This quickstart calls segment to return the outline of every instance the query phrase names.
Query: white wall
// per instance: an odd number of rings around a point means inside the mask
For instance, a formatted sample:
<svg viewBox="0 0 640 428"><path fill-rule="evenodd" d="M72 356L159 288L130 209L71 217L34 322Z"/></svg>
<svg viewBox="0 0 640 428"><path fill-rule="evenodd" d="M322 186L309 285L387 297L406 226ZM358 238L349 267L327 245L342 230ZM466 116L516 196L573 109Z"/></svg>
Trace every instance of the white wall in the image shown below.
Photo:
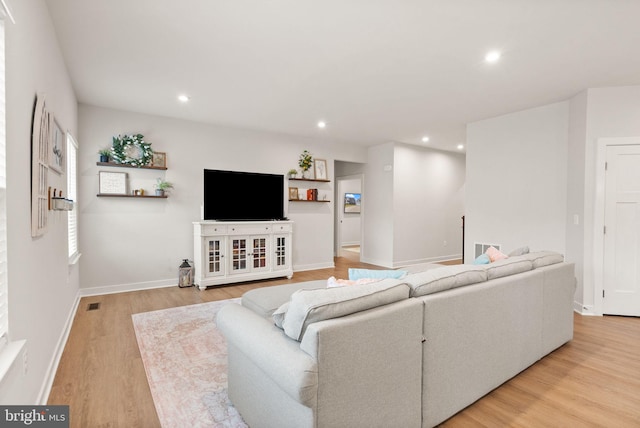
<svg viewBox="0 0 640 428"><path fill-rule="evenodd" d="M595 233L601 233L594 226L596 182L596 162L597 142L599 138L614 137L635 137L640 136L640 86L629 86L625 87L601 88L588 89L587 94L587 113L585 147L584 212L584 260L582 304L588 307L587 312L595 303L595 299L602 299L595 294L594 274L594 263L601 263L601 260L594 260L594 241Z"/></svg>
<svg viewBox="0 0 640 428"><path fill-rule="evenodd" d="M461 218L464 213L463 199L465 176L463 155L396 143L388 143L369 148L363 193L364 232L361 256L361 261L388 267L394 267L423 262L444 260L461 257Z"/></svg>
<svg viewBox="0 0 640 428"><path fill-rule="evenodd" d="M175 283L178 265L183 258L193 258L193 237L192 222L200 220L203 189L203 169L219 169L284 174L291 168L297 168L299 154L306 148L316 157L327 160L331 183L314 185L331 198L333 194L333 160L337 157L357 162L365 161L365 152L362 147L253 131L235 129L161 117L80 105L79 113L80 139L84 148L79 155L80 187L80 246L82 253L81 285L85 292L108 292L125 288L167 285ZM98 149L110 145L112 135L142 133L155 150L167 152L168 168L167 172L127 169L133 188L144 188L151 192L156 178L163 177L175 186L167 200L97 198L99 170L117 170L96 166ZM294 203L286 205L289 218L294 221L293 260L295 271L333 266L333 204Z"/></svg>
<svg viewBox="0 0 640 428"><path fill-rule="evenodd" d="M369 147L367 154L367 164L365 168L364 193L361 203L361 208L364 213L363 224L363 242L361 242L361 261L381 266L391 267L393 263L394 213L394 187L393 183L394 153L394 143L387 143L376 146Z"/></svg>
<svg viewBox="0 0 640 428"><path fill-rule="evenodd" d="M552 250L565 253L566 227L567 167L569 106L567 101L502 116L469 124L467 128L467 178L465 203L466 219L465 263L473 260L473 242L498 243L507 252L526 244L533 250Z"/></svg>
<svg viewBox="0 0 640 428"><path fill-rule="evenodd" d="M462 251L462 217L464 213L465 160L464 154L441 151L415 146L396 144L394 151L394 246L393 265L399 266L423 262L436 261L460 258Z"/></svg>
<svg viewBox="0 0 640 428"><path fill-rule="evenodd" d="M40 0L10 1L16 24L6 23L7 169L8 274L9 294L9 327L11 340L27 340L28 368L26 375L22 374L22 359L13 367L19 374L14 373L0 385L0 404L26 404L44 401L44 384L52 379L51 367L75 303L78 289L78 266L68 266L67 243L67 218L65 212L49 212L49 232L38 238L31 238L30 205L31 123L36 92L46 93L47 108L53 113L63 129L77 136L77 102L56 40L56 36L44 1ZM50 174L49 185L58 188L66 188L64 175Z"/></svg>
<svg viewBox="0 0 640 428"><path fill-rule="evenodd" d="M575 274L577 281L576 300L581 307L583 303L583 280L584 258L585 212L584 200L585 178L585 151L587 112L587 91L583 91L570 100L569 130L568 139L567 186L566 250L565 258L575 263Z"/></svg>

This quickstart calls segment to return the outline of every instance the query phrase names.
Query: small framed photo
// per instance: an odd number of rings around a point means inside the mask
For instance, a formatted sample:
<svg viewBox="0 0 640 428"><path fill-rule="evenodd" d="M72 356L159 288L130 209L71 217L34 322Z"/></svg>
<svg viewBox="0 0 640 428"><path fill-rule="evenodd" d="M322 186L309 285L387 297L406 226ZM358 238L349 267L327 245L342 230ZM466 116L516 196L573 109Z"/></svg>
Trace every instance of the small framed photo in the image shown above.
<svg viewBox="0 0 640 428"><path fill-rule="evenodd" d="M298 192L298 188L296 187L289 187L289 200L298 200L299 198Z"/></svg>
<svg viewBox="0 0 640 428"><path fill-rule="evenodd" d="M327 164L326 160L322 159L315 159L314 162L315 179L318 180L327 180L328 176L327 169Z"/></svg>
<svg viewBox="0 0 640 428"><path fill-rule="evenodd" d="M59 174L62 174L65 167L65 150L66 146L65 135L56 119L51 120L50 148L49 159L49 168ZM53 118L53 115L50 116Z"/></svg>
<svg viewBox="0 0 640 428"><path fill-rule="evenodd" d="M161 167L166 168L167 166L167 157L166 152L153 152L152 161L152 166L157 167Z"/></svg>
<svg viewBox="0 0 640 428"><path fill-rule="evenodd" d="M99 171L99 194L123 195L127 195L127 173L121 172L113 172Z"/></svg>

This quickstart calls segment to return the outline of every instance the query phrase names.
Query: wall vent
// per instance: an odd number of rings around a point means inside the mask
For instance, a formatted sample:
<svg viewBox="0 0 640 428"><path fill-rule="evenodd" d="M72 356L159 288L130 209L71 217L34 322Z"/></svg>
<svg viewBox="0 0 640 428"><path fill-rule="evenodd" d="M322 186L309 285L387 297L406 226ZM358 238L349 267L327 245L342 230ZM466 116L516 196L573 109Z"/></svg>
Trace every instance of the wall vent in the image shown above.
<svg viewBox="0 0 640 428"><path fill-rule="evenodd" d="M98 310L100 307L100 303L98 302L94 302L96 303L89 303L89 304L87 308L87 312L88 311Z"/></svg>
<svg viewBox="0 0 640 428"><path fill-rule="evenodd" d="M474 246L475 250L474 251L474 259L485 253L488 248L492 246L498 250L502 249L500 244L479 243L475 243Z"/></svg>

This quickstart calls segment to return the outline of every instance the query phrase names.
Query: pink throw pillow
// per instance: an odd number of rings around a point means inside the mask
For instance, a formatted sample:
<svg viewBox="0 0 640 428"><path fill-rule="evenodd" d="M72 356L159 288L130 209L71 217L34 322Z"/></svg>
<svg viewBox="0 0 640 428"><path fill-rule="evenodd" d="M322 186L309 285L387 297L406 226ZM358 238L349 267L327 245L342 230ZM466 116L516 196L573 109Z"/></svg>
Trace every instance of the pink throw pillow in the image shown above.
<svg viewBox="0 0 640 428"><path fill-rule="evenodd" d="M508 258L509 257L505 254L501 252L491 245L486 251L485 253L489 258L491 262L493 262L504 259Z"/></svg>

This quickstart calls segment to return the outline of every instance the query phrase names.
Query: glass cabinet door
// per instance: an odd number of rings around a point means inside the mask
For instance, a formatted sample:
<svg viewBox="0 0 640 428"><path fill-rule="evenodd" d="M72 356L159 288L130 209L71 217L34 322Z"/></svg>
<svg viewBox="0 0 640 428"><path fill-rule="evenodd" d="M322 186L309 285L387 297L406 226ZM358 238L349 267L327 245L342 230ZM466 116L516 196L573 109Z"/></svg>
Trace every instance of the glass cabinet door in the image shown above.
<svg viewBox="0 0 640 428"><path fill-rule="evenodd" d="M224 275L225 271L224 260L224 245L225 241L224 238L211 238L206 241L205 255L206 259L206 276L213 276Z"/></svg>
<svg viewBox="0 0 640 428"><path fill-rule="evenodd" d="M282 235L274 235L274 255L273 270L287 269L289 266L289 253L287 248L288 240L288 236Z"/></svg>
<svg viewBox="0 0 640 428"><path fill-rule="evenodd" d="M268 258L267 245L267 237L256 237L252 239L252 261L253 259L252 270L254 271L261 270L265 270L269 268L268 263L267 256Z"/></svg>
<svg viewBox="0 0 640 428"><path fill-rule="evenodd" d="M248 252L247 249L247 238L236 238L232 240L231 251L232 249L232 259L231 268L232 272L240 272L247 271L248 266L247 263Z"/></svg>

